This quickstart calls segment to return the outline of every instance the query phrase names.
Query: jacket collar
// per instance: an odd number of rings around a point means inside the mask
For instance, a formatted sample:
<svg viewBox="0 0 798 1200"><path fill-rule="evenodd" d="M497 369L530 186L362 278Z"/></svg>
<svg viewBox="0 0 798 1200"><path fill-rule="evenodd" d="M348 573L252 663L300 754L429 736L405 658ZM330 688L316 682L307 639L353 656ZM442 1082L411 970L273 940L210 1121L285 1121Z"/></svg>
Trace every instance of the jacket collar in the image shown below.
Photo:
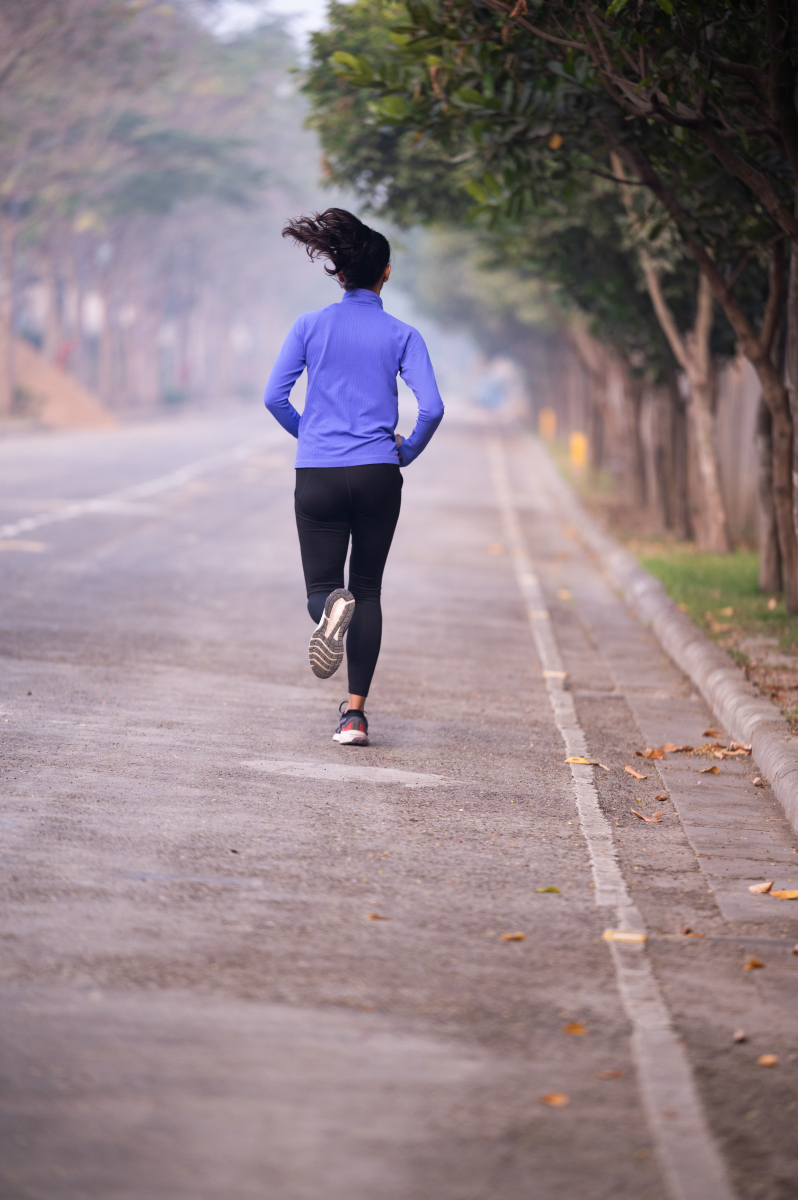
<svg viewBox="0 0 798 1200"><path fill-rule="evenodd" d="M354 289L345 292L343 298L343 302L349 302L374 305L383 308L383 303L380 296L368 289Z"/></svg>

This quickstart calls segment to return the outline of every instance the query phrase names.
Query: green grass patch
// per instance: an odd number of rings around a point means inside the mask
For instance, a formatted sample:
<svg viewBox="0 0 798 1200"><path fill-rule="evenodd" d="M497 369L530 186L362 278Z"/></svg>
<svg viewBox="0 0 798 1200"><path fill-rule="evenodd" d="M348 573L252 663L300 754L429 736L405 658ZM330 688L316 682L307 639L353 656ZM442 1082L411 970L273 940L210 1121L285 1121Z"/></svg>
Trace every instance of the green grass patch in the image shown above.
<svg viewBox="0 0 798 1200"><path fill-rule="evenodd" d="M769 597L758 590L758 556L756 551L741 549L727 555L696 552L682 546L669 547L658 545L650 548L642 547L636 548L641 565L661 581L671 597L701 627L715 636L722 637L731 629L740 630L749 635L764 635L777 638L780 649L787 651L798 645L798 616L787 614L781 597ZM767 601L777 599L777 606L769 608Z"/></svg>

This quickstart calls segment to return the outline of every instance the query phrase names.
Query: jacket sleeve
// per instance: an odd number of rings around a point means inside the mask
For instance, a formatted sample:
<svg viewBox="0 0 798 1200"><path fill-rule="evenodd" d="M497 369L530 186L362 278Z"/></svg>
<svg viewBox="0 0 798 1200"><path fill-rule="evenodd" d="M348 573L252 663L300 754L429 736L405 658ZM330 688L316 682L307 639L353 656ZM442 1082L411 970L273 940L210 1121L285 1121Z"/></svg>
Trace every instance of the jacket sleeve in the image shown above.
<svg viewBox="0 0 798 1200"><path fill-rule="evenodd" d="M306 366L302 318L300 318L290 330L272 370L266 388L264 400L266 407L284 429L295 437L299 437L300 415L290 402L289 396L294 384Z"/></svg>
<svg viewBox="0 0 798 1200"><path fill-rule="evenodd" d="M418 417L411 436L403 442L399 448L400 466L407 466L425 449L438 427L444 415L444 406L437 385L433 369L424 340L416 330L412 330L405 346L399 373L415 395L418 405Z"/></svg>

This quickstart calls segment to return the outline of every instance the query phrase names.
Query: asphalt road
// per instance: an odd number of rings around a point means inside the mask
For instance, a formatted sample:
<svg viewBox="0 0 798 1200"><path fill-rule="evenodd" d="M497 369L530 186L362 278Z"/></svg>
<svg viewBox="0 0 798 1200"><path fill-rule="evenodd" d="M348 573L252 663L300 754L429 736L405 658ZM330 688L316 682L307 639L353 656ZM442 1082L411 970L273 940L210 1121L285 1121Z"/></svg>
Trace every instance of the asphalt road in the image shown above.
<svg viewBox="0 0 798 1200"><path fill-rule="evenodd" d="M385 579L385 644L369 705L372 746L346 750L330 741L346 679L316 680L307 667L308 620L292 513L292 444L259 410L111 431L0 440L0 687L2 882L0 997L0 1196L5 1200L706 1200L794 1200L798 1193L798 903L750 895L748 884L764 877L798 887L798 842L748 759L722 760L718 774L699 774L711 759L672 754L662 764L635 757L649 745L706 742L713 715L608 587L558 507L558 485L540 448L519 432L494 436L466 414L449 416L426 454L405 473L404 509ZM605 942L604 930L646 931L646 942ZM566 765L567 745L610 769Z"/></svg>

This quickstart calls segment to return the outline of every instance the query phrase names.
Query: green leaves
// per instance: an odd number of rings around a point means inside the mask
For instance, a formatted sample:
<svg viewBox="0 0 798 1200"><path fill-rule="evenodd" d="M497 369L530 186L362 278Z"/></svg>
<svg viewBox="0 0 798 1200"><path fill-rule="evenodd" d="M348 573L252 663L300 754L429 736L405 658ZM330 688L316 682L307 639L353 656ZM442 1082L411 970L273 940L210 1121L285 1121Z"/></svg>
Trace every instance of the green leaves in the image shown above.
<svg viewBox="0 0 798 1200"><path fill-rule="evenodd" d="M410 111L410 107L406 98L401 95L389 95L372 105L374 111L379 115L391 121L402 121L407 117Z"/></svg>

